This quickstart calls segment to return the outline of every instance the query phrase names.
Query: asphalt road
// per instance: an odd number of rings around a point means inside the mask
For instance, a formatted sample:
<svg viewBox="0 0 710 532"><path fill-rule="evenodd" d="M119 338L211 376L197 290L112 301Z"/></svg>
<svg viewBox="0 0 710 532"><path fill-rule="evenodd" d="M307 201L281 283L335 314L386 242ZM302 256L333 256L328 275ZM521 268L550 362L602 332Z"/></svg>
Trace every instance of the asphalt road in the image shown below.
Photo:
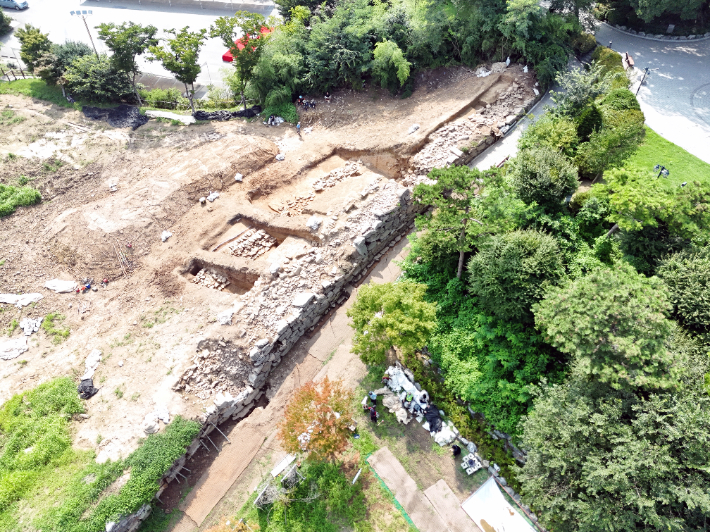
<svg viewBox="0 0 710 532"><path fill-rule="evenodd" d="M648 126L668 140L678 145L706 162L710 163L710 39L695 41L656 41L624 33L603 24L596 33L597 40L606 46L611 40L613 49L621 53L628 52L634 59L639 81L645 67L652 69L639 91L638 98ZM639 85L638 80L631 88L635 92Z"/></svg>
<svg viewBox="0 0 710 532"><path fill-rule="evenodd" d="M28 0L29 8L23 11L5 10L6 13L22 25L29 23L40 28L53 42L62 43L66 40L80 41L91 45L83 20L79 17L69 15L72 10L92 10L93 14L86 19L98 53L108 51L103 42L98 39L96 27L99 23L110 22L118 24L130 21L145 25L152 24L162 30L189 26L192 31L209 27L217 17L233 14L226 9L201 9L197 7L178 5L172 6L150 3L127 2L119 0L113 2L89 0L84 1L70 0ZM220 68L231 64L222 62L221 57L226 49L218 39L207 39L200 53L200 62L202 69L197 82L203 85L220 84ZM269 0L255 0L249 4L233 4L238 8L248 9L269 16L274 10L274 4ZM1 40L3 44L0 54L12 57L12 51L19 57L19 43L13 35L6 35ZM173 77L157 62L152 63L142 59L140 62L142 71L153 74ZM202 2L194 2L198 7Z"/></svg>

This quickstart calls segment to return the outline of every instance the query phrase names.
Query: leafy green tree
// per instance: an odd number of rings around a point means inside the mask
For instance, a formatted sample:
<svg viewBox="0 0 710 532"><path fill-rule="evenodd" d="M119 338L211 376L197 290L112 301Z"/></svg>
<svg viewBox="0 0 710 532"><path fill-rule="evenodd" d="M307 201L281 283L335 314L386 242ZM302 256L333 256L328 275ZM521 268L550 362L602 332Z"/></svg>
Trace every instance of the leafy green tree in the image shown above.
<svg viewBox="0 0 710 532"><path fill-rule="evenodd" d="M574 13L575 18L579 21L580 19L580 12L589 12L593 5L595 4L594 0L552 0L550 3L550 9L557 11L570 11Z"/></svg>
<svg viewBox="0 0 710 532"><path fill-rule="evenodd" d="M57 57L60 64L62 72L66 70L77 58L93 53L93 50L89 46L82 42L78 41L72 41L68 40L61 44L53 44L51 51Z"/></svg>
<svg viewBox="0 0 710 532"><path fill-rule="evenodd" d="M522 439L528 448L527 462L517 476L530 503L540 510L540 522L550 529L562 532L621 530L684 531L705 529L710 508L710 398L704 393L690 390L676 394L669 393L638 395L605 389L579 375L564 384L548 387L535 400L533 409L523 424Z"/></svg>
<svg viewBox="0 0 710 532"><path fill-rule="evenodd" d="M644 117L642 111L632 110L616 111L609 108L603 108L603 125L600 131L591 131L588 142L581 144L578 148L575 161L582 176L589 179L600 179L608 169L619 167L635 152L645 136Z"/></svg>
<svg viewBox="0 0 710 532"><path fill-rule="evenodd" d="M510 162L510 177L512 185L518 196L527 204L536 203L548 211L558 211L562 206L563 200L574 193L578 186L577 170L567 157L549 148L543 147L522 151Z"/></svg>
<svg viewBox="0 0 710 532"><path fill-rule="evenodd" d="M630 2L636 13L640 18L646 22L650 22L654 19L669 14L679 15L681 19L686 20L697 19L707 0L631 0Z"/></svg>
<svg viewBox="0 0 710 532"><path fill-rule="evenodd" d="M693 250L686 250L669 256L662 261L657 271L657 275L662 279L668 288L675 315L687 326L700 329L707 329L710 325L710 247Z"/></svg>
<svg viewBox="0 0 710 532"><path fill-rule="evenodd" d="M457 252L459 257L457 278L461 278L466 253L472 250L479 235L514 229L517 225L523 206L507 192L499 173L490 171L485 173L463 166L455 166L444 169L434 169L429 175L430 179L435 180L435 184L420 184L415 187L414 194L415 200L433 207L433 212L419 217L416 222L419 229L427 229L425 237L429 246L435 247L446 253Z"/></svg>
<svg viewBox="0 0 710 532"><path fill-rule="evenodd" d="M98 26L99 31L98 35L112 52L111 61L115 69L126 73L130 78L134 93L139 104L142 103L136 87L136 77L139 72L137 57L147 52L151 46L157 46L159 42L156 36L158 29L151 25L145 26L129 22L118 25L111 23L103 23Z"/></svg>
<svg viewBox="0 0 710 532"><path fill-rule="evenodd" d="M706 232L710 226L710 186L698 182L688 183L686 187L670 188L654 176L643 172L621 169L608 172L605 184L597 184L592 188L595 194L608 199L611 211L609 219L616 224L616 228L628 231L638 231L646 227L656 227L663 223L671 234L687 239L707 240Z"/></svg>
<svg viewBox="0 0 710 532"><path fill-rule="evenodd" d="M567 117L557 117L550 113L546 113L525 130L518 142L518 149L522 151L534 148L547 147L568 157L573 157L575 153L579 140L577 133L577 128L573 120Z"/></svg>
<svg viewBox="0 0 710 532"><path fill-rule="evenodd" d="M543 377L555 382L561 381L563 372L562 355L545 343L534 328L525 324L502 320L480 310L471 298L462 298L461 308L451 328L434 334L428 344L429 351L444 373L446 386L460 398L468 402L472 409L483 414L487 420L497 428L509 434L517 434L519 418L527 413L532 404L532 385L538 384Z"/></svg>
<svg viewBox="0 0 710 532"><path fill-rule="evenodd" d="M10 23L12 19L8 16L2 11L0 11L0 36L4 35L12 30L12 27Z"/></svg>
<svg viewBox="0 0 710 532"><path fill-rule="evenodd" d="M479 303L486 312L508 321L532 322L531 306L541 300L546 290L557 283L564 276L564 268L557 243L554 237L534 230L524 230L491 237L481 245L478 253L471 258L468 265L470 278L469 283L472 293L478 296Z"/></svg>
<svg viewBox="0 0 710 532"><path fill-rule="evenodd" d="M293 10L299 7L304 7L308 9L312 12L317 8L323 4L329 7L333 7L337 0L329 0L325 1L319 0L275 0L279 13L286 21L290 21L293 16Z"/></svg>
<svg viewBox="0 0 710 532"><path fill-rule="evenodd" d="M544 299L533 307L536 325L551 345L573 356L580 371L597 381L607 384L616 389L663 389L674 385L676 368L664 344L671 332L671 323L665 316L671 309L665 285L658 277L646 278L628 266L618 265L613 269L601 269L557 287L550 288Z"/></svg>
<svg viewBox="0 0 710 532"><path fill-rule="evenodd" d="M404 357L411 356L418 349L424 346L436 327L436 304L424 301L426 285L405 281L404 282L363 285L359 290L355 303L346 313L352 320L351 326L355 330L352 352L358 354L365 364L372 365L383 364L386 360L387 351L394 346L399 349Z"/></svg>
<svg viewBox="0 0 710 532"><path fill-rule="evenodd" d="M575 116L597 97L607 93L611 87L611 79L605 75L603 66L595 63L588 71L579 67L566 72L560 72L556 79L561 91L551 91L551 97L556 106L553 111L562 115Z"/></svg>
<svg viewBox="0 0 710 532"><path fill-rule="evenodd" d="M18 28L15 32L15 36L21 44L20 56L30 72L33 72L36 60L44 53L50 52L52 44L48 37L48 34L44 34L37 28L29 24L25 24L24 28Z"/></svg>
<svg viewBox="0 0 710 532"><path fill-rule="evenodd" d="M130 83L124 74L115 70L109 58L102 54L97 58L94 54L78 57L68 68L62 77L65 85L77 99L98 102L113 102L129 96L132 92Z"/></svg>
<svg viewBox="0 0 710 532"><path fill-rule="evenodd" d="M577 125L577 135L581 143L582 142L586 142L590 140L591 134L601 130L603 119L602 114L596 106L592 104L582 111L582 113L578 116L576 121Z"/></svg>
<svg viewBox="0 0 710 532"><path fill-rule="evenodd" d="M237 79L242 102L246 111L245 90L253 75L254 70L259 61L268 38L260 32L267 22L262 15L245 11L238 11L233 17L219 17L210 28L210 37L219 37L232 54L234 66L237 72ZM243 48L239 48L238 43L242 44Z"/></svg>
<svg viewBox="0 0 710 532"><path fill-rule="evenodd" d="M173 29L165 31L174 37L166 39L166 43L161 46L150 46L149 50L151 54L150 60L159 60L165 69L174 74L177 80L183 83L194 114L195 110L193 99L194 95L194 83L201 70L199 63L199 52L206 38L207 30L203 29L195 32L189 32L187 26L179 31ZM188 85L192 86L192 90L188 90Z"/></svg>
<svg viewBox="0 0 710 532"><path fill-rule="evenodd" d="M44 52L35 60L34 69L34 74L50 85L55 85L64 73L64 70L58 57L51 52Z"/></svg>
<svg viewBox="0 0 710 532"><path fill-rule="evenodd" d="M411 64L405 58L402 51L395 42L386 40L375 45L372 72L373 77L379 80L382 87L389 89L393 94L402 86L403 86L409 77Z"/></svg>

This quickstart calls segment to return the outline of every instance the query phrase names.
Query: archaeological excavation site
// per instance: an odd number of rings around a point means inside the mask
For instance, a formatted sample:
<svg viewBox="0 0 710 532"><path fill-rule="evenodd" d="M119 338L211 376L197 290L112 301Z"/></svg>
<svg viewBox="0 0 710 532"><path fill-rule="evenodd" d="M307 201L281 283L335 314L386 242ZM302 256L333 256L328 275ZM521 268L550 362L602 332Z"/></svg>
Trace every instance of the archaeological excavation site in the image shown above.
<svg viewBox="0 0 710 532"><path fill-rule="evenodd" d="M72 446L95 453L99 464L128 456L150 434L164 433L177 416L198 422L201 428L183 456L164 474L156 499L166 506L190 505L180 499L182 482L196 483L225 446L239 447L235 431L272 401L283 401L288 377L307 358L307 342L332 326L331 317L393 250L403 250L423 207L413 200L412 189L434 168L466 164L502 137L539 99L535 76L521 65L496 63L486 69L444 68L420 74L413 96L401 100L380 89L335 92L332 102L301 113L302 139L288 123L268 128L259 120L240 119L183 126L153 121L135 130L99 127L76 111L11 95L0 95L0 106L11 106L26 119L12 126L0 145L1 154L15 153L0 169L2 182L25 174L42 193L42 203L19 209L0 223L0 303L0 326L7 331L16 322L41 318L48 327L18 329L0 343L0 402L63 375L78 385L89 378L94 389L82 400L86 413L75 417ZM136 531L151 509L149 505L113 524L112 532ZM204 519L211 509L193 511Z"/></svg>

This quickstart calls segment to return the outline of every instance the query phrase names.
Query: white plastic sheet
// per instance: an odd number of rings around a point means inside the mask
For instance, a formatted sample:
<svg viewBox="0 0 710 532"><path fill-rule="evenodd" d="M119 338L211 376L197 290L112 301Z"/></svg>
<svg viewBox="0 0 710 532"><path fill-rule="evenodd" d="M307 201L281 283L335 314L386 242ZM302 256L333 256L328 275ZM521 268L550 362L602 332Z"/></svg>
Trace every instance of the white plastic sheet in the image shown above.
<svg viewBox="0 0 710 532"><path fill-rule="evenodd" d="M523 518L518 509L509 504L501 492L494 478L491 477L472 495L461 505L463 509L482 530L498 532L536 532L534 528Z"/></svg>
<svg viewBox="0 0 710 532"><path fill-rule="evenodd" d="M0 294L0 303L11 304L21 308L35 302L37 302L44 298L41 294L35 293L30 293L28 294L17 295L13 294Z"/></svg>

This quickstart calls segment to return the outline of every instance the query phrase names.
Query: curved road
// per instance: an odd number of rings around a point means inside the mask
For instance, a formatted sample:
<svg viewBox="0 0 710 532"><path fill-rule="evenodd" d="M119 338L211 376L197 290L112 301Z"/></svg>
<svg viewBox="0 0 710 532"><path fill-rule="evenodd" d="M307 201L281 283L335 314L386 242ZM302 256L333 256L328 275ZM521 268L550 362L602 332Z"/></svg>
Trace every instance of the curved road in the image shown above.
<svg viewBox="0 0 710 532"><path fill-rule="evenodd" d="M634 73L636 78L630 89L636 93L643 75L643 69L649 67L649 73L637 95L648 126L660 135L710 164L710 38L699 41L656 41L624 33L606 25L601 25L596 34L597 41L607 46L611 40L613 49L621 53L628 52L634 59L636 68ZM530 118L525 118L501 140L472 161L469 166L485 169L497 164L507 157L516 155L518 138L531 122ZM549 92L532 111L533 115L540 116L544 111L544 106L549 103Z"/></svg>

